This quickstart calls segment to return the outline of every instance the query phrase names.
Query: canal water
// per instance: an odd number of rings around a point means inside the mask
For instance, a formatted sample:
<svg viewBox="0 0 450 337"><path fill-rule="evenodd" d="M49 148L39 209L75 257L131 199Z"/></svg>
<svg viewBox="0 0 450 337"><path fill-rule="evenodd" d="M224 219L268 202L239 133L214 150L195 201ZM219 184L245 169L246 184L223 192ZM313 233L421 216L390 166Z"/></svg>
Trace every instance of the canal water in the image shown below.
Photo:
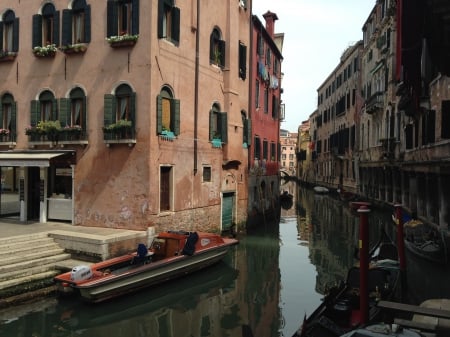
<svg viewBox="0 0 450 337"><path fill-rule="evenodd" d="M261 223L258 229L240 237L240 244L233 249L224 261L206 270L163 285L104 303L90 305L75 299L51 297L28 304L0 310L0 336L16 337L53 337L66 336L125 337L143 336L166 337L200 337L207 336L254 337L291 336L301 323L305 314L311 313L320 303L327 288L345 279L347 270L353 265L355 248L357 243L359 218L342 202L328 195L317 195L290 182L282 188L294 194L293 207L283 211L279 223ZM450 297L450 276L447 267L434 266L419 260L408 259L409 300L413 303L433 297ZM370 241L375 243L383 227L395 239L395 230L391 223L391 210L372 209L369 215Z"/></svg>

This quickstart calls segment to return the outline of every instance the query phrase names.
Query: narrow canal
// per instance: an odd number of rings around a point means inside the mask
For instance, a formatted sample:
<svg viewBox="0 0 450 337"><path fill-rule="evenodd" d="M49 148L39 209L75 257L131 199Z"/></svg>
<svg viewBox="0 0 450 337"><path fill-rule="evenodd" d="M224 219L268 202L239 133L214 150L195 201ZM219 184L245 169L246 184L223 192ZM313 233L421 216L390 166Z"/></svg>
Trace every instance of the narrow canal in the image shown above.
<svg viewBox="0 0 450 337"><path fill-rule="evenodd" d="M324 293L328 287L345 278L347 270L354 262L354 249L357 243L359 218L340 201L328 196L315 195L311 190L301 189L290 183L283 188L295 195L293 208L284 211L278 224L262 223L258 229L240 238L240 244L234 248L225 261L202 272L116 300L95 305L89 305L73 299L47 298L26 305L0 310L0 336L17 337L79 336L114 337L152 336L157 337L194 337L207 336L254 337L291 336L301 323L304 315L308 315L319 305ZM415 303L434 297L450 297L450 279L448 267L434 266L419 260L409 259L407 264L410 289L409 296L410 302ZM390 210L373 209L369 216L370 238L374 243L378 238L381 228L385 227L390 235L395 236Z"/></svg>

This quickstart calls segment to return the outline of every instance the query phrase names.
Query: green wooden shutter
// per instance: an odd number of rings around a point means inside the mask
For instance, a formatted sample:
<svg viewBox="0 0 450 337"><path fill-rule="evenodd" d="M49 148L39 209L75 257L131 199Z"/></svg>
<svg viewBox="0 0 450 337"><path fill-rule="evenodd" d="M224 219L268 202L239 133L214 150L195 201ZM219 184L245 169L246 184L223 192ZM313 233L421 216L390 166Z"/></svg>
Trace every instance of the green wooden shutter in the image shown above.
<svg viewBox="0 0 450 337"><path fill-rule="evenodd" d="M227 113L225 112L220 112L218 115L220 128L221 138L222 143L227 143L228 138L227 131L228 130L227 123Z"/></svg>
<svg viewBox="0 0 450 337"><path fill-rule="evenodd" d="M165 15L164 6L164 0L159 0L158 5L158 13L157 32L158 38L164 38L164 33L163 35L164 27L163 23L164 21L164 13Z"/></svg>
<svg viewBox="0 0 450 337"><path fill-rule="evenodd" d="M3 22L0 22L0 50L3 50Z"/></svg>
<svg viewBox="0 0 450 337"><path fill-rule="evenodd" d="M224 193L222 200L222 230L226 230L230 229L233 223L234 198L234 193Z"/></svg>
<svg viewBox="0 0 450 337"><path fill-rule="evenodd" d="M60 44L60 12L58 11L57 10L54 14L53 33L53 43L57 46L61 45Z"/></svg>
<svg viewBox="0 0 450 337"><path fill-rule="evenodd" d="M157 97L157 114L156 112L157 118L156 125L157 129L157 133L158 135L161 134L162 130L162 97L163 96L159 95Z"/></svg>
<svg viewBox="0 0 450 337"><path fill-rule="evenodd" d="M172 10L172 28L171 26L172 32L172 39L178 46L179 41L180 31L180 9L176 7L173 7Z"/></svg>
<svg viewBox="0 0 450 337"><path fill-rule="evenodd" d="M31 101L30 116L30 125L33 126L37 126L38 123L41 119L39 107L40 102L37 100L33 100Z"/></svg>
<svg viewBox="0 0 450 337"><path fill-rule="evenodd" d="M213 110L210 110L209 119L209 140L212 140L214 136L215 131L215 127L213 118L214 112Z"/></svg>
<svg viewBox="0 0 450 337"><path fill-rule="evenodd" d="M13 102L12 105L10 126L10 130L12 134L17 134L17 124L16 120L17 116L17 102Z"/></svg>
<svg viewBox="0 0 450 337"><path fill-rule="evenodd" d="M171 116L172 114L171 119L173 118L173 129L172 129L175 135L179 135L180 133L180 100L178 99L172 99L171 102L171 107L172 111Z"/></svg>
<svg viewBox="0 0 450 337"><path fill-rule="evenodd" d="M133 128L135 128L137 124L136 117L136 108L137 110L136 103L136 93L134 92L133 91L130 95L130 119L132 123Z"/></svg>
<svg viewBox="0 0 450 337"><path fill-rule="evenodd" d="M241 43L239 43L239 77L243 79L244 81L246 78L246 70L247 46Z"/></svg>
<svg viewBox="0 0 450 337"><path fill-rule="evenodd" d="M4 125L3 124L3 103L1 99L0 102L0 121L1 125L0 123L0 128L5 128L8 126Z"/></svg>
<svg viewBox="0 0 450 337"><path fill-rule="evenodd" d="M85 15L84 24L85 33L84 40L85 43L90 43L91 41L91 6L89 5L87 5L84 10Z"/></svg>
<svg viewBox="0 0 450 337"><path fill-rule="evenodd" d="M36 47L37 46L41 46L42 42L42 28L41 30L42 24L42 16L38 14L34 14L32 18L32 48Z"/></svg>
<svg viewBox="0 0 450 337"><path fill-rule="evenodd" d="M118 34L118 11L117 4L116 0L108 0L107 5L107 37L113 36L117 36Z"/></svg>
<svg viewBox="0 0 450 337"><path fill-rule="evenodd" d="M133 36L134 35L139 34L139 0L132 0L132 27L131 27Z"/></svg>
<svg viewBox="0 0 450 337"><path fill-rule="evenodd" d="M252 143L252 123L251 119L246 119L247 130L247 145L249 145L249 147Z"/></svg>
<svg viewBox="0 0 450 337"><path fill-rule="evenodd" d="M72 43L72 11L67 9L63 9L62 29L62 39L61 44L64 46L71 45Z"/></svg>
<svg viewBox="0 0 450 337"><path fill-rule="evenodd" d="M115 96L110 94L105 94L104 97L104 126L107 126L114 123L115 121L115 104L116 106Z"/></svg>
<svg viewBox="0 0 450 337"><path fill-rule="evenodd" d="M59 101L59 119L61 126L62 127L69 126L71 125L70 112L70 99L66 98L61 98Z"/></svg>
<svg viewBox="0 0 450 337"><path fill-rule="evenodd" d="M52 110L53 120L58 120L58 103L57 99L52 99Z"/></svg>
<svg viewBox="0 0 450 337"><path fill-rule="evenodd" d="M84 131L88 130L87 129L87 115L88 117L87 108L87 96L83 97L83 113L82 124L81 126Z"/></svg>
<svg viewBox="0 0 450 337"><path fill-rule="evenodd" d="M19 18L16 18L13 23L13 47L12 45L13 50L11 51L15 52L18 52L19 50Z"/></svg>
<svg viewBox="0 0 450 337"><path fill-rule="evenodd" d="M220 40L218 41L218 45L220 56L220 58L219 65L223 67L225 66L225 52L226 44L224 40Z"/></svg>

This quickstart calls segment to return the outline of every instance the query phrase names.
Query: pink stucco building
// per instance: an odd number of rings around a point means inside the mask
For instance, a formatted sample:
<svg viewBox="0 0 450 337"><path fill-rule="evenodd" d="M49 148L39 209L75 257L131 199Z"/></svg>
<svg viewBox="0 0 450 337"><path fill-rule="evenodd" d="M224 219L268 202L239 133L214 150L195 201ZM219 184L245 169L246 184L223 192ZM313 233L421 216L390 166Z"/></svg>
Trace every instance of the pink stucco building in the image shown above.
<svg viewBox="0 0 450 337"><path fill-rule="evenodd" d="M1 124L0 161L2 181L1 216L15 217L22 221L67 221L75 225L144 229L148 227L183 229L226 230L245 222L247 205L247 130L249 86L250 1L184 1L164 0L154 1L122 0L95 1L81 0L27 1L3 0L0 5L0 108Z"/></svg>

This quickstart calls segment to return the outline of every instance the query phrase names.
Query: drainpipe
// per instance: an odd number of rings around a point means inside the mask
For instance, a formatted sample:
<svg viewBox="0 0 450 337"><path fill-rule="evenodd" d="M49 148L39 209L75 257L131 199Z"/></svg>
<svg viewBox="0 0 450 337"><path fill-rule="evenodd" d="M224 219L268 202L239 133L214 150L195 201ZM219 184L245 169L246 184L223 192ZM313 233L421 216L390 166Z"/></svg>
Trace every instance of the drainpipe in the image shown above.
<svg viewBox="0 0 450 337"><path fill-rule="evenodd" d="M197 0L197 7L196 30L196 44L195 67L195 80L194 89L195 93L194 104L194 171L194 175L196 175L198 170L197 162L198 158L198 95L199 87L198 89L199 83L199 40L200 32L199 34L200 16L200 0Z"/></svg>

